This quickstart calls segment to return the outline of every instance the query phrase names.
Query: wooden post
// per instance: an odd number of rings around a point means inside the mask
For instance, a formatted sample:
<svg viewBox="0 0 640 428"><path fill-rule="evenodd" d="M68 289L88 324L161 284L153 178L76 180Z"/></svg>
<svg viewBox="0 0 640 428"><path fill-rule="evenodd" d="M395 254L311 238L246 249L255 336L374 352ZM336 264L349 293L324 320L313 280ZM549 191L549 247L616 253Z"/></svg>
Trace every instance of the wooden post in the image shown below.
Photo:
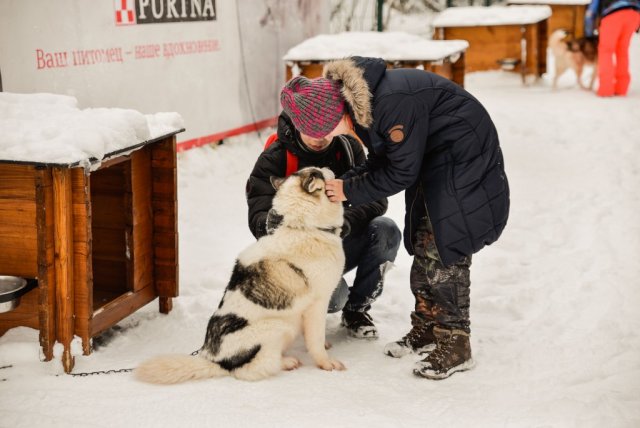
<svg viewBox="0 0 640 428"><path fill-rule="evenodd" d="M58 339L64 346L62 361L65 372L71 372L74 362L70 347L74 332L73 258L73 224L71 181L71 174L69 168L53 168L53 202L54 224L54 238L55 256L54 260L56 284L57 328Z"/></svg>
<svg viewBox="0 0 640 428"><path fill-rule="evenodd" d="M171 298L177 296L179 287L178 258L177 200L176 195L177 177L176 140L174 136L154 144L151 150L152 182L152 202L154 222L153 226L154 266L153 279L160 304L159 311L167 314L172 308Z"/></svg>
<svg viewBox="0 0 640 428"><path fill-rule="evenodd" d="M55 279L54 256L53 227L53 197L51 173L49 169L42 168L35 171L36 211L36 222L37 236L39 297L38 301L39 333L40 342L46 362L53 358L53 346L56 338L55 295Z"/></svg>

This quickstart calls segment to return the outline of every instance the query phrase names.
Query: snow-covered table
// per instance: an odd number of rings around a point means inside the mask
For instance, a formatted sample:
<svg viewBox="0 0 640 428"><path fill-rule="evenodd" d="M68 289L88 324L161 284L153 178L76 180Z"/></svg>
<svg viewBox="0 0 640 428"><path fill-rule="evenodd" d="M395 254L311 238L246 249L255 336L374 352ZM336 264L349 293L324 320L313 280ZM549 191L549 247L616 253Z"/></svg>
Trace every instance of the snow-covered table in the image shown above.
<svg viewBox="0 0 640 428"><path fill-rule="evenodd" d="M358 56L379 57L385 60L390 68L400 68L407 67L428 70L446 77L464 87L465 51L469 44L463 40L434 41L425 39L419 36L401 32L345 32L339 34L321 35L308 39L298 45L291 48L283 58L286 65L286 76L287 80L296 75L302 74L307 77L312 78L321 76L323 67L326 62L351 56Z"/></svg>
<svg viewBox="0 0 640 428"><path fill-rule="evenodd" d="M160 312L168 313L178 292L176 165L176 134L183 130L180 116L145 116L133 110L111 109L77 109L75 98L48 94L27 95L0 93L0 225L0 274L37 279L38 286L23 296L21 303L15 310L0 314L0 335L17 325L38 329L45 359L51 360L55 341L61 342L64 348L62 360L65 371L70 372L74 362L70 348L74 335L81 337L85 356L91 352L90 339L156 298L160 298Z"/></svg>
<svg viewBox="0 0 640 428"><path fill-rule="evenodd" d="M463 39L469 42L466 61L466 72L499 69L507 62L514 64L513 70L522 73L523 77L527 74L533 74L539 77L546 72L547 22L552 10L547 6L496 6L494 7L457 7L449 8L440 13L433 22L435 29L434 38L442 40Z"/></svg>
<svg viewBox="0 0 640 428"><path fill-rule="evenodd" d="M586 10L591 0L508 0L507 5L546 5L551 8L552 14L548 22L548 37L557 29L563 29L572 34L576 38L584 37L584 20Z"/></svg>

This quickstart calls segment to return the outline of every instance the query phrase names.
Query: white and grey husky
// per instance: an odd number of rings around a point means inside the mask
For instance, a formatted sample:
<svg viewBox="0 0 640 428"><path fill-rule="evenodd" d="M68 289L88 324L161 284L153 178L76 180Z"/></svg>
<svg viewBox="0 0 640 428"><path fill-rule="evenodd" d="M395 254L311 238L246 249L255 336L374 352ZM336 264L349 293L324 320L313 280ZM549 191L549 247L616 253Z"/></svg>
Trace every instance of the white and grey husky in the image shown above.
<svg viewBox="0 0 640 428"><path fill-rule="evenodd" d="M325 370L345 369L341 362L330 357L325 348L325 329L326 313L331 294L341 278L345 261L340 234L343 221L342 204L330 202L325 193L325 179L335 178L329 169L305 168L285 179L275 178L271 181L277 190L272 207L283 218L280 226L270 235L263 237L240 253L220 304L208 323L205 341L197 356L177 355L161 356L143 363L133 372L138 379L149 383L170 384L189 380L231 375L242 380L259 380L275 374L282 370L291 370L300 366L300 360L283 354L302 329L307 349L317 366Z"/></svg>

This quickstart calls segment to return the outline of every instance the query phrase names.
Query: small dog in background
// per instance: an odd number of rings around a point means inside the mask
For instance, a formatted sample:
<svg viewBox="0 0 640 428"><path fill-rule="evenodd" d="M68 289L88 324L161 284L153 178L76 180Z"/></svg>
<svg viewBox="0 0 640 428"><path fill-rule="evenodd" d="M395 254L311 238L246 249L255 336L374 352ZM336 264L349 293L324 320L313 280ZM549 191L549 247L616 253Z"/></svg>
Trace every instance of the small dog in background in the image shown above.
<svg viewBox="0 0 640 428"><path fill-rule="evenodd" d="M159 384L171 384L192 380L230 375L243 380L258 380L274 375L282 370L293 370L301 364L297 358L283 355L300 332L304 332L306 347L317 366L324 370L344 370L345 365L329 356L325 348L325 328L327 307L332 293L341 278L345 261L340 234L343 223L343 204L330 202L325 193L325 180L335 178L330 169L309 167L297 172L285 179L272 178L272 183L277 190L272 207L282 218L280 226L271 234L263 237L240 253L230 279L218 308L209 320L204 343L197 356L177 355L160 356L142 363L133 373L141 381Z"/></svg>
<svg viewBox="0 0 640 428"><path fill-rule="evenodd" d="M580 88L591 90L593 87L597 73L597 51L598 41L597 37L588 38L584 37L567 41L568 34L565 30L558 29L550 36L549 43L555 62L555 73L553 81L553 89L557 89L557 80L564 74L566 70L571 69L575 71ZM585 86L582 81L582 76L585 65L593 66L593 71L590 80L589 85Z"/></svg>

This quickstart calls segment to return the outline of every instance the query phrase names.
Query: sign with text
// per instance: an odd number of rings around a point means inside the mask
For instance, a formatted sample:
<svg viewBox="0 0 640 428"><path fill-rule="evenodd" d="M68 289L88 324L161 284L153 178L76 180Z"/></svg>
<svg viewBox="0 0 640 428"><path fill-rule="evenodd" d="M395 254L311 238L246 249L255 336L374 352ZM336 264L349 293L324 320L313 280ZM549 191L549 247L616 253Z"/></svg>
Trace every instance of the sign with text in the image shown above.
<svg viewBox="0 0 640 428"><path fill-rule="evenodd" d="M113 0L115 8L115 19L116 25L148 24L174 22L205 21L216 20L215 0Z"/></svg>
<svg viewBox="0 0 640 428"><path fill-rule="evenodd" d="M53 2L46 0L1 0L0 5L0 70L4 91L21 93L48 92L75 96L82 107L112 107L131 108L146 113L174 110L184 116L187 132L179 135L180 141L216 135L273 117L279 113L278 93L284 82L284 65L281 58L289 48L305 39L326 31L328 27L328 5L310 0L267 0L258 3L251 0L59 0Z"/></svg>

